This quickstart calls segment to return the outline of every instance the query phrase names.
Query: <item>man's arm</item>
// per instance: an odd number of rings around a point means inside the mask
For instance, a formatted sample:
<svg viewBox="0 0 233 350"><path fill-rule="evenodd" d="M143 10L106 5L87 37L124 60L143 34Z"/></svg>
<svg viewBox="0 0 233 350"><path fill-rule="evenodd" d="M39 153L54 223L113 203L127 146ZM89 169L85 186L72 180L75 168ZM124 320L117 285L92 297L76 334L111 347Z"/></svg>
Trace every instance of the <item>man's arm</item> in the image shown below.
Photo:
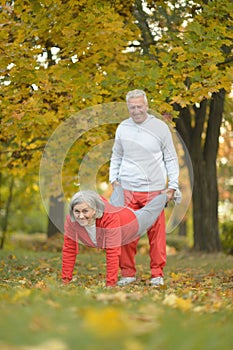
<svg viewBox="0 0 233 350"><path fill-rule="evenodd" d="M119 184L118 178L121 165L122 161L123 153L123 149L121 141L119 135L118 129L117 129L115 137L115 141L112 150L112 154L110 163L109 178L110 183L112 183L113 187L118 184Z"/></svg>
<svg viewBox="0 0 233 350"><path fill-rule="evenodd" d="M168 201L171 201L174 197L175 192L178 188L179 187L178 183L179 175L179 166L177 154L175 148L170 130L169 131L169 127L167 132L164 144L163 153L164 157L164 161L167 173L168 179L168 188L164 191L163 192L167 194L168 198Z"/></svg>

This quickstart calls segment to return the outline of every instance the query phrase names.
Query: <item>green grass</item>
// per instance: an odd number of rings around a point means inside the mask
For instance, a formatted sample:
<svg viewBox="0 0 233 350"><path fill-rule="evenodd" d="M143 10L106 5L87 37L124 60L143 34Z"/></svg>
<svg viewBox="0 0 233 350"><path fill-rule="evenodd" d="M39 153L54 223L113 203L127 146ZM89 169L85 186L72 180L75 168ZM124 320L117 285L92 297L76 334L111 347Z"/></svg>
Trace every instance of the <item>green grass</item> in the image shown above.
<svg viewBox="0 0 233 350"><path fill-rule="evenodd" d="M66 350L70 349L131 350L156 349L203 350L232 349L232 329L233 325L232 306L232 293L233 257L222 254L202 254L183 252L168 257L167 266L165 270L166 286L161 289L151 288L148 283L149 275L149 260L147 252L137 254L137 264L138 278L136 284L121 288L104 289L105 269L105 252L82 248L77 260L73 282L66 286L62 285L60 278L61 268L61 252L33 251L20 249L0 251L0 305L1 309L0 332L0 350Z"/></svg>

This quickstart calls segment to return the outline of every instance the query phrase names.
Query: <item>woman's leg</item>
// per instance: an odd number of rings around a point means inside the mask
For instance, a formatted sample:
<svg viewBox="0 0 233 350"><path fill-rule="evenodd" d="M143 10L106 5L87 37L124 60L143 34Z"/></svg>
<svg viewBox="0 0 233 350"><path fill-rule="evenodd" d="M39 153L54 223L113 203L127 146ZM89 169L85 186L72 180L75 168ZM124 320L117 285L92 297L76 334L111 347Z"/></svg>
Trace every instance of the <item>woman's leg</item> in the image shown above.
<svg viewBox="0 0 233 350"><path fill-rule="evenodd" d="M143 235L155 222L164 208L166 204L167 200L167 195L165 194L159 194L141 209L135 211L135 215L136 215L138 219L139 227L138 232L136 236L141 235Z"/></svg>
<svg viewBox="0 0 233 350"><path fill-rule="evenodd" d="M124 206L124 191L121 185L116 185L114 188L113 192L110 198L110 203L115 206L117 207L120 206Z"/></svg>

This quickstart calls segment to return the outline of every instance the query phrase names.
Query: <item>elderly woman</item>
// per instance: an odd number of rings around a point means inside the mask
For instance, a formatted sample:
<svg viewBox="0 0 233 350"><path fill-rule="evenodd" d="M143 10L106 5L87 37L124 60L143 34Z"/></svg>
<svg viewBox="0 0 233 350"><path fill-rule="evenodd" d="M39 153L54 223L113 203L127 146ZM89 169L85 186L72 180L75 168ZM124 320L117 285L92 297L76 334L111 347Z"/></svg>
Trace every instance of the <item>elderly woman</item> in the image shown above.
<svg viewBox="0 0 233 350"><path fill-rule="evenodd" d="M78 243L79 241L88 246L105 249L106 253L106 286L116 286L118 278L119 258L121 251L121 246L130 242L141 236L156 220L160 213L165 207L167 200L167 194L161 194L154 198L144 207L136 211L123 206L124 200L122 187L119 185L115 187L110 203L104 198L99 196L95 191L90 190L77 192L72 198L70 203L69 214L66 218L65 226L64 241L62 256L62 278L64 283L69 283L72 279L73 271L78 251Z"/></svg>

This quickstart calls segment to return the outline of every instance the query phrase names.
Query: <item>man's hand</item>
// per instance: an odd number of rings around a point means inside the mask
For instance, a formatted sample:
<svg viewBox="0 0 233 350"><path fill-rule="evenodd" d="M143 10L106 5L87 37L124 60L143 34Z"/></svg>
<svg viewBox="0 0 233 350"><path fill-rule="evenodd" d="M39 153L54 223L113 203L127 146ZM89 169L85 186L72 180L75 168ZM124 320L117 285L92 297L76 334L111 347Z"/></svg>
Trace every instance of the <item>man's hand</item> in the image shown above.
<svg viewBox="0 0 233 350"><path fill-rule="evenodd" d="M113 182L112 183L113 190L115 187L115 186L120 185L120 182L116 180Z"/></svg>
<svg viewBox="0 0 233 350"><path fill-rule="evenodd" d="M160 193L163 193L167 195L168 201L166 202L171 202L169 201L173 200L175 191L174 189L167 188L169 189L166 189Z"/></svg>

